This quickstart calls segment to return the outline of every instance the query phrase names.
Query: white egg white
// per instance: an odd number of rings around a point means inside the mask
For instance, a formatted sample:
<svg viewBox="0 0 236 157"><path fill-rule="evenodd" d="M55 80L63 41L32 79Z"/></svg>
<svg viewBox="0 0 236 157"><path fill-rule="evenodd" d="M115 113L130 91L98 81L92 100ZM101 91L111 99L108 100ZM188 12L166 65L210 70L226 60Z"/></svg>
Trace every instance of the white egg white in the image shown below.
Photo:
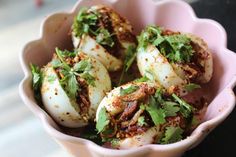
<svg viewBox="0 0 236 157"><path fill-rule="evenodd" d="M108 70L109 71L115 71L119 70L122 66L123 64L122 60L118 59L112 55L102 46L96 42L96 40L89 36L84 34L80 39L73 37L74 45L76 47L78 46L75 44L79 43L79 49L86 53L87 54L95 58L101 62Z"/></svg>
<svg viewBox="0 0 236 157"><path fill-rule="evenodd" d="M53 67L49 63L43 70L44 79L43 80L41 89L42 101L47 112L52 116L55 121L63 126L68 127L75 128L84 126L88 124L88 119L83 117L79 113L79 109L78 104L67 95L65 91L60 84L59 79ZM88 94L90 103L89 112L88 114L90 119L95 118L95 114L98 106L100 102L105 95L105 93L111 90L111 82L107 71L101 63L95 59L91 58L91 62L92 66L91 70L89 72L95 79L95 86L88 85ZM50 78L54 78L53 80Z"/></svg>
<svg viewBox="0 0 236 157"><path fill-rule="evenodd" d="M138 67L140 71L141 75L145 76L146 75L150 73L153 75L153 81L157 82L165 88L168 89L172 87L173 86L177 86L181 88L185 83L184 79L183 79L177 75L177 74L170 63L168 61L159 51L155 46L150 44L151 45L148 45L147 49L139 49L137 55L137 61Z"/></svg>

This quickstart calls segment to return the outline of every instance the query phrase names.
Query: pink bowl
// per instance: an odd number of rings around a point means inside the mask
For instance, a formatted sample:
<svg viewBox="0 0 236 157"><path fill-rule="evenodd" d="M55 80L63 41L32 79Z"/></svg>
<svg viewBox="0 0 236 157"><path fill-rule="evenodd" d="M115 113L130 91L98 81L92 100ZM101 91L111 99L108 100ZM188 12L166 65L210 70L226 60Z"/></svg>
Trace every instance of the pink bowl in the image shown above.
<svg viewBox="0 0 236 157"><path fill-rule="evenodd" d="M223 27L215 21L207 19L200 19L196 17L191 7L186 3L182 1L175 1L167 0L159 2L155 2L151 0L79 0L71 12L56 13L46 18L41 27L41 38L27 44L24 48L20 56L21 65L24 71L25 76L20 85L20 95L24 102L41 120L48 133L61 145L66 148L69 152L75 156L97 157L104 156L115 157L119 156L126 157L132 156L141 157L150 157L152 156L167 157L179 156L196 145L204 139L207 134L224 120L231 112L235 105L235 96L232 90L236 83L236 72L235 67L236 55L231 51L226 48L226 33ZM205 116L204 121L189 137L177 143L165 145L160 145L152 144L137 148L126 150L115 150L104 148L88 140L67 135L61 132L58 126L46 112L39 107L34 99L33 92L31 86L31 74L29 68L29 63L33 63L41 66L46 64L51 58L55 47L64 48L72 48L71 40L68 34L73 21L73 17L82 6L90 6L97 4L103 4L111 6L122 15L130 20L135 29L135 33L139 33L146 25L155 24L174 30L193 33L203 38L208 44L213 54L214 62L214 73L211 82L207 85L206 92L211 101Z"/></svg>

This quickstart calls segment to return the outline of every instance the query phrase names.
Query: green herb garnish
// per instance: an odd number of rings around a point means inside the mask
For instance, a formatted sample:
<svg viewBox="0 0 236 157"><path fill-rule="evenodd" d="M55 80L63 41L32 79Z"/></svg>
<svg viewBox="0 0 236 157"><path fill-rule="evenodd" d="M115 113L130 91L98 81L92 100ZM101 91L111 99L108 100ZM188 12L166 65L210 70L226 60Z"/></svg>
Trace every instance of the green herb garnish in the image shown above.
<svg viewBox="0 0 236 157"><path fill-rule="evenodd" d="M166 127L165 134L164 132L164 136L161 140L160 143L163 144L168 144L173 143L179 141L183 138L182 133L183 135L184 130L179 127L175 127L171 126L170 127Z"/></svg>
<svg viewBox="0 0 236 157"><path fill-rule="evenodd" d="M107 112L105 107L101 108L101 109L98 115L98 120L96 124L96 128L98 131L98 133L103 132L105 128L109 123L110 122L108 113Z"/></svg>
<svg viewBox="0 0 236 157"><path fill-rule="evenodd" d="M31 71L32 75L32 83L34 94L34 98L35 96L36 101L41 102L41 94L40 90L42 83L43 76L41 71L39 67L33 64L30 64Z"/></svg>
<svg viewBox="0 0 236 157"><path fill-rule="evenodd" d="M165 101L163 105L163 108L165 112L165 114L167 117L172 116L176 116L177 115L177 111L178 113L180 110L179 104L178 104L174 102L169 101Z"/></svg>
<svg viewBox="0 0 236 157"><path fill-rule="evenodd" d="M145 120L144 116L140 116L138 119L138 120L137 124L142 127L143 126L148 124L146 123Z"/></svg>
<svg viewBox="0 0 236 157"><path fill-rule="evenodd" d="M142 77L135 80L133 81L136 83L146 82L150 80L145 76Z"/></svg>
<svg viewBox="0 0 236 157"><path fill-rule="evenodd" d="M180 111L182 115L186 118L190 118L194 109L194 108L182 99L177 96L178 95L172 94L172 96L175 100L175 101L179 103L180 107Z"/></svg>
<svg viewBox="0 0 236 157"><path fill-rule="evenodd" d="M126 74L135 60L137 51L136 50L136 46L132 45L131 45L126 49L125 56L124 64L123 69L120 77L119 84L117 85L121 85L123 82L124 75Z"/></svg>
<svg viewBox="0 0 236 157"><path fill-rule="evenodd" d="M155 97L151 96L150 96L148 104L144 104L140 105L140 109L146 110L149 114L151 117L151 118L155 125L157 125L162 124L166 122L165 117L166 117L165 112L160 106L160 104L156 101Z"/></svg>
<svg viewBox="0 0 236 157"><path fill-rule="evenodd" d="M166 117L165 112L162 108L160 108L159 104L153 96L151 96L149 100L149 104L146 106L146 110L150 115L155 125L157 125L162 124L166 122L165 117Z"/></svg>
<svg viewBox="0 0 236 157"><path fill-rule="evenodd" d="M74 67L70 67L65 61L65 57L68 57L62 54L66 54L62 51L57 48L56 49L56 53L59 59L53 60L55 61L51 64L55 67L60 68L60 73L62 73L64 77L60 80L60 83L70 97L75 100L78 92L81 90L77 80L77 76L78 76L84 79L90 85L95 85L94 82L94 77L89 74L88 71L89 70L93 67L92 66L89 60L83 60L75 64ZM70 53L65 53L68 54Z"/></svg>
<svg viewBox="0 0 236 157"><path fill-rule="evenodd" d="M94 32L97 31L90 28L96 26L96 25L98 22L99 14L98 14L94 12L94 13L92 12L88 13L88 8L84 8L86 7L82 8L81 8L74 20L73 27L72 25L73 33L74 31L76 37L81 37L83 34L94 33Z"/></svg>
<svg viewBox="0 0 236 157"><path fill-rule="evenodd" d="M55 81L56 77L55 75L50 75L47 77L47 81L50 83L53 83Z"/></svg>
<svg viewBox="0 0 236 157"><path fill-rule="evenodd" d="M99 19L101 15L98 12L94 11L88 11L88 8L82 8L79 12L75 19L72 27L73 31L74 32L76 37L82 37L83 34L88 34L96 37L96 40L99 44L104 45L111 47L115 46L113 45L115 44L113 39L112 36L108 30L99 25Z"/></svg>
<svg viewBox="0 0 236 157"><path fill-rule="evenodd" d="M110 47L113 47L115 43L114 42L112 38L112 36L107 29L102 28L98 30L98 34L96 36L96 40L99 44L104 45L106 45Z"/></svg>
<svg viewBox="0 0 236 157"><path fill-rule="evenodd" d="M139 88L139 86L136 86L132 85L127 88L125 89L124 90L121 86L120 91L120 95L122 96L130 94L138 90Z"/></svg>
<svg viewBox="0 0 236 157"><path fill-rule="evenodd" d="M155 45L161 53L163 55L170 61L173 62L182 63L186 63L190 62L191 58L193 55L194 51L190 43L192 41L187 36L182 34L166 35L162 35L162 28L154 26L148 26L141 34L138 38L138 40L139 44L138 49L143 49L145 50L149 44Z"/></svg>

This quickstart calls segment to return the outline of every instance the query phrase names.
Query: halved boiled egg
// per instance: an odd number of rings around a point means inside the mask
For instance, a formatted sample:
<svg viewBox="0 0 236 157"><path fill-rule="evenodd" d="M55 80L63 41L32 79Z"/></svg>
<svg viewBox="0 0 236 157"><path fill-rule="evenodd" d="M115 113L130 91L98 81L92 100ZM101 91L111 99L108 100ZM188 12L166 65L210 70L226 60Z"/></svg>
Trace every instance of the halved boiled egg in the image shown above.
<svg viewBox="0 0 236 157"><path fill-rule="evenodd" d="M43 80L41 89L42 101L44 106L46 110L52 117L56 122L63 126L74 128L84 126L88 124L89 120L93 120L98 106L100 102L105 95L105 93L111 90L111 82L107 71L105 67L97 60L88 56L81 52L80 52L74 57L69 57L54 55L54 60L43 68Z"/></svg>
<svg viewBox="0 0 236 157"><path fill-rule="evenodd" d="M125 57L126 50L131 46L136 46L136 38L133 34L133 29L129 21L122 17L116 12L112 9L106 6L100 5L96 5L98 6L93 6L88 9L83 8L79 12L74 21L72 28L72 36L74 47L79 49L92 56L99 60L109 71L116 71L121 69L123 65L123 61Z"/></svg>
<svg viewBox="0 0 236 157"><path fill-rule="evenodd" d="M195 111L192 106L176 95L171 95L159 86L151 82L132 82L113 89L106 97L104 97L99 106L96 115L96 127L104 141L108 140L112 148L125 149L142 146L142 145L158 143L171 143L179 141L183 138L183 134L188 127L188 123ZM176 131L177 137L169 137L167 130Z"/></svg>
<svg viewBox="0 0 236 157"><path fill-rule="evenodd" d="M182 34L178 32L174 32L167 30L162 29L158 27L152 26L148 26L142 33L139 37L139 46L137 56L137 61L140 72L143 76L151 74L154 81L158 83L171 92L175 92L184 95L188 92L186 88L189 84L200 84L209 82L212 76L213 70L213 66L212 55L206 43L200 38L194 35L186 34Z"/></svg>

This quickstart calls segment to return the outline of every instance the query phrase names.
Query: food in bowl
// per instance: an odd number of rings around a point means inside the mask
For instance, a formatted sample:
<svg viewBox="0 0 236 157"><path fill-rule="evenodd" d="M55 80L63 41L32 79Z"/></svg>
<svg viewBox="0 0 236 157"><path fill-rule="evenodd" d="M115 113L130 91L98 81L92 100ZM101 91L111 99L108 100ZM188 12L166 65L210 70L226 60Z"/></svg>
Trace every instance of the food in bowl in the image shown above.
<svg viewBox="0 0 236 157"><path fill-rule="evenodd" d="M76 17L72 26L72 36L74 47L81 50L97 59L110 71L116 71L122 68L124 60L128 47L136 47L136 38L133 33L133 29L129 21L122 17L112 9L109 7L101 5L97 5L89 8L85 8L81 9Z"/></svg>
<svg viewBox="0 0 236 157"><path fill-rule="evenodd" d="M141 74L145 75L151 74L154 80L160 84L168 90L184 95L195 88L200 88L200 84L209 82L212 76L213 70L213 66L212 55L206 43L200 38L192 34L187 34L164 29L160 27L154 26L149 26L144 29L139 37L139 41L137 57L138 66Z"/></svg>
<svg viewBox="0 0 236 157"><path fill-rule="evenodd" d="M152 82L141 82L137 81L135 82L129 83L114 89L103 99L98 108L96 116L96 120L97 124L96 127L102 139L112 148L125 149L131 148L153 143L164 144L177 142L187 136L193 128L197 126L205 112L206 103L199 108L194 107L194 104L191 105L179 97L175 94L170 94L161 87ZM192 121L198 119L198 121Z"/></svg>
<svg viewBox="0 0 236 157"><path fill-rule="evenodd" d="M40 70L37 66L32 66L33 82L33 87L37 100L42 103L45 109L60 126L70 132L68 128L78 128L82 130L89 127L93 134L88 135L89 131L78 132L77 136L86 138L95 141L100 141L100 144L106 147L120 149L125 149L153 143L160 144L167 144L179 141L186 137L200 124L207 107L207 103L201 95L197 95L199 100L191 102L188 98L182 96L187 94L190 98L192 93L182 91L188 84L188 90L194 90L201 87L197 83L205 83L210 80L212 73L212 58L206 44L199 38L192 35L187 35L170 31L163 30L159 27L154 26L150 26L145 29L138 38L139 44L136 50L136 38L132 33L132 28L129 22L108 7L104 6L92 6L91 8L80 10L72 26L72 35L75 51L61 50L57 49L53 57L52 61ZM113 72L123 67L120 77L122 81L123 74L133 65L137 66L143 76L126 84L121 81L122 85L112 90L111 81L111 75L109 71ZM113 27L107 27L107 20ZM186 71L194 74L183 75ZM131 39L122 38L125 34ZM159 77L164 77L164 81L160 81ZM122 57L116 57L115 54L119 54ZM200 54L208 56L203 58ZM199 51L193 47L198 47ZM199 70L199 66L204 69Z"/></svg>
<svg viewBox="0 0 236 157"><path fill-rule="evenodd" d="M99 61L91 57L80 51L80 52L75 51L71 52L66 50L64 51L60 50L57 48L52 60L44 67L40 70L39 68L33 68L33 80L33 86L39 88L34 90L42 97L38 97L42 102L45 109L53 118L56 122L63 126L74 128L83 126L88 125L89 121L93 120L98 106L100 102L105 95L105 93L111 90L111 83L110 78L106 69ZM39 69L36 72L35 69Z"/></svg>

